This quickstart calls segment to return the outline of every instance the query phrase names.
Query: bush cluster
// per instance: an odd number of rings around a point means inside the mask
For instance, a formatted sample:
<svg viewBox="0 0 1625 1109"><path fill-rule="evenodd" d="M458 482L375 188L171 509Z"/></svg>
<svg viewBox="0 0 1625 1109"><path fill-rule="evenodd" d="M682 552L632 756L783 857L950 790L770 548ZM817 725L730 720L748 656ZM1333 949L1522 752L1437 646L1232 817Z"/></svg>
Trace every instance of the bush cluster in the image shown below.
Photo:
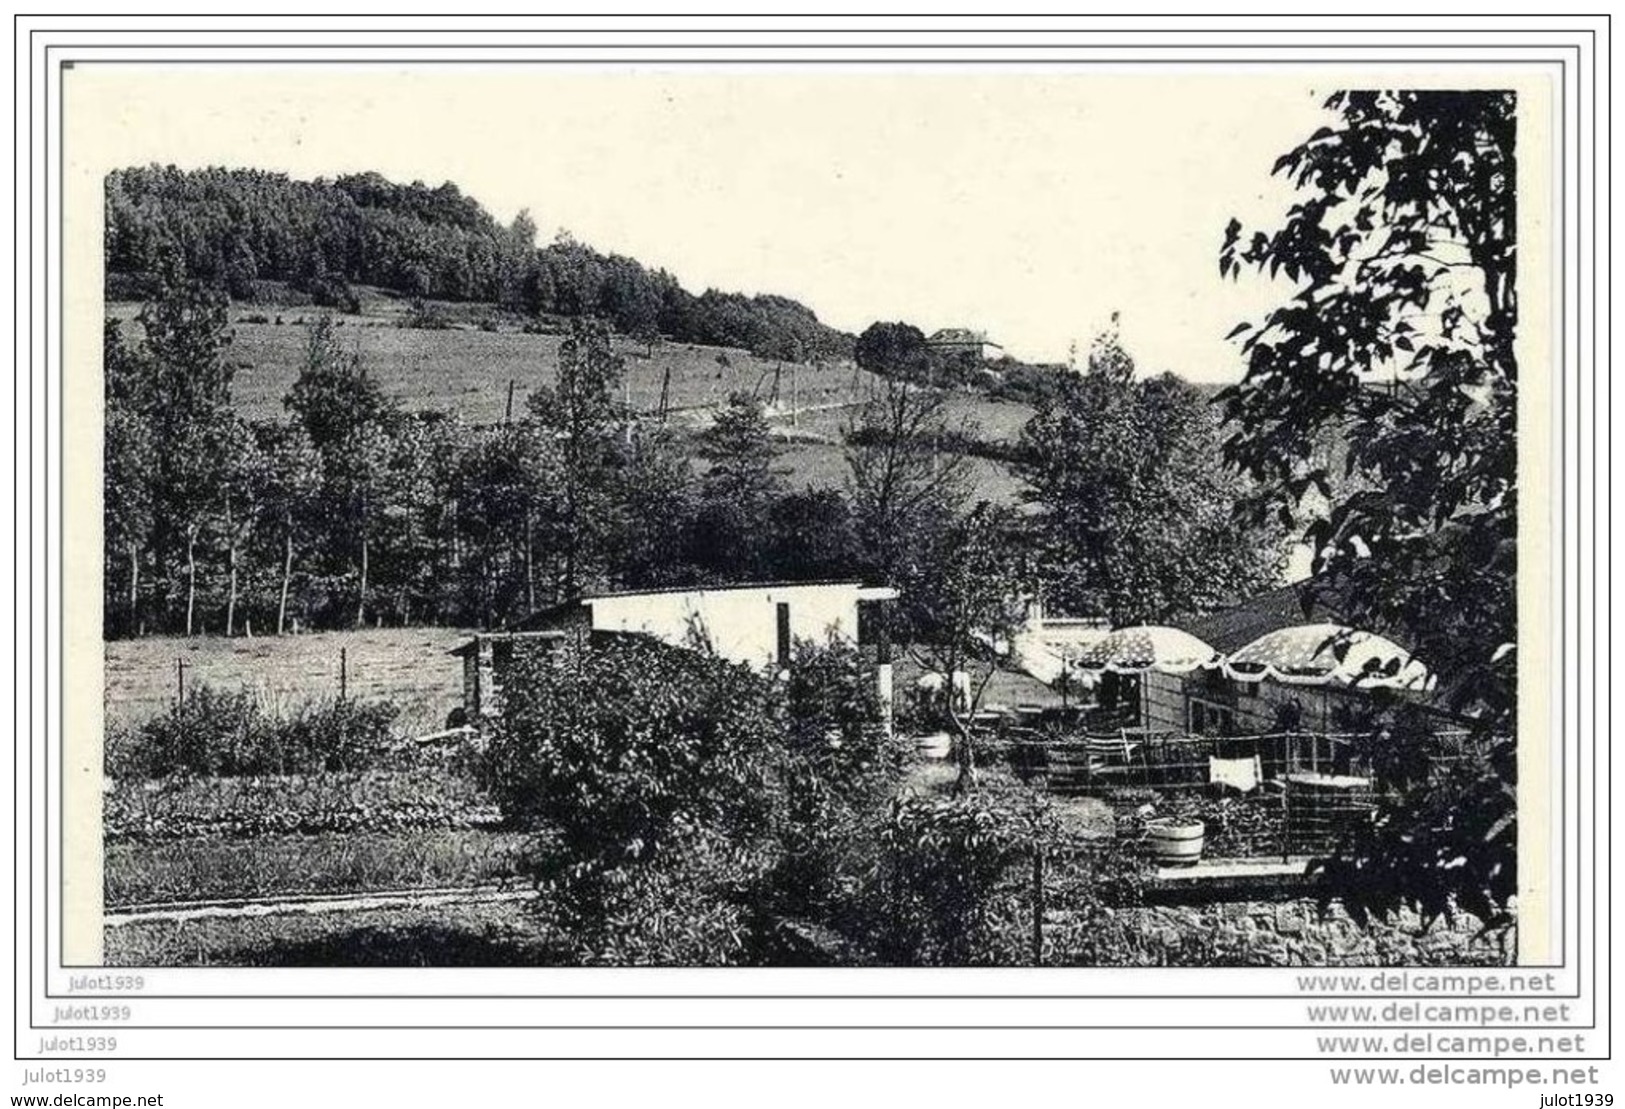
<svg viewBox="0 0 1625 1109"><path fill-rule="evenodd" d="M376 769L399 764L413 756L398 745L392 730L398 711L394 704L344 699L306 702L285 713L271 714L252 693L224 691L203 684L192 689L169 711L135 726L109 731L105 747L105 774L114 779L146 779L181 774L218 777L303 774Z"/></svg>
<svg viewBox="0 0 1625 1109"><path fill-rule="evenodd" d="M539 831L531 872L549 893L542 903L560 931L573 937L582 961L682 964L761 962L761 934L769 918L786 913L825 915L843 896L851 865L873 833L866 820L894 787L897 764L882 730L871 680L855 649L803 647L785 682L699 652L674 648L643 637L627 637L518 661L505 690L505 710L490 739L484 779L514 825Z"/></svg>
<svg viewBox="0 0 1625 1109"><path fill-rule="evenodd" d="M1052 833L1040 795L1022 789L1005 791L983 788L958 797L897 797L880 836L881 858L867 890L864 930L880 958L886 963L908 965L1010 965L1029 961L1032 905L1030 869L1034 848Z"/></svg>
<svg viewBox="0 0 1625 1109"><path fill-rule="evenodd" d="M962 796L900 788L904 755L882 730L870 672L854 649L802 647L782 681L703 654L638 638L619 639L527 658L507 683L505 713L490 737L485 779L511 824L537 832L526 866L547 894L537 903L552 934L565 936L576 962L622 965L742 965L807 961L904 965L1006 965L1032 962L1033 855L1052 856L1072 914L1096 920L1131 859L1105 865L1077 851L1042 795L994 772ZM1045 958L1094 960L1108 953L1056 950Z"/></svg>

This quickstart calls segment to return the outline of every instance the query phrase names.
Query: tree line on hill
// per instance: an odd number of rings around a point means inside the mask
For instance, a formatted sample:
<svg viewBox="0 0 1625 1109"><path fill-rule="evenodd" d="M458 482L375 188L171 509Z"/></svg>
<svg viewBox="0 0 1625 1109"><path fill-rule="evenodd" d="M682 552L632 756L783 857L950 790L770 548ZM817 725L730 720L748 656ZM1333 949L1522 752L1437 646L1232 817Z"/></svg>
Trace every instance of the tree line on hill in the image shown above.
<svg viewBox="0 0 1625 1109"><path fill-rule="evenodd" d="M966 587L963 562L977 550L990 556L978 571L1006 601L1043 585L1056 608L1133 621L1240 598L1272 582L1280 562L1281 530L1243 523L1235 508L1246 484L1218 467L1218 425L1202 396L1173 378L1138 381L1116 339L1102 339L1087 371L1025 433L1012 463L1032 487L1030 512L974 507L968 457L954 447L977 439L974 426L949 420L945 391L888 380L853 415L844 437L849 476L843 488L794 488L779 463L761 401L738 393L696 434L629 411L621 400L624 366L604 321L578 319L559 349L556 385L535 391L512 421L474 429L443 413L404 411L338 342L331 316L310 325L304 362L279 419L246 420L233 410L227 295L202 281L181 281L143 308L139 340L109 322L106 330L105 629L108 636L253 632L424 623L501 626L592 589L860 577L897 585L922 606L910 619L923 628L941 618L929 605ZM1137 438L1154 417L1158 450Z"/></svg>
<svg viewBox="0 0 1625 1109"><path fill-rule="evenodd" d="M648 344L660 340L742 348L778 360L813 361L850 357L852 337L822 323L809 308L787 297L706 291L696 296L683 289L672 275L621 255L603 254L563 233L538 250L536 225L525 211L505 227L455 185L394 184L374 172L304 182L266 171L151 166L115 170L106 177L104 257L110 288L135 300L154 296L163 284L189 278L221 286L238 300L253 299L261 282L283 282L309 294L321 306L357 311L356 285L372 285L406 297L491 303L525 315L598 316L618 331Z"/></svg>

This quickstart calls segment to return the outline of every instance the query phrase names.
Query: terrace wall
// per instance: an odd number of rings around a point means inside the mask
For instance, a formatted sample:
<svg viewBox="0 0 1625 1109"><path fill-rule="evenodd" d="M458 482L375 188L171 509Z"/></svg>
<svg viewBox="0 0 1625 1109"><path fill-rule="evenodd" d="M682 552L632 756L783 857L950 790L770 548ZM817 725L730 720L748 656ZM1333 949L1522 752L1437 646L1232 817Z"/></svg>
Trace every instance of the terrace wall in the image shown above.
<svg viewBox="0 0 1625 1109"><path fill-rule="evenodd" d="M1360 926L1335 902L1323 915L1312 898L1281 901L1249 901L1191 905L1146 905L1116 910L1132 930L1144 934L1149 949L1164 953L1168 962L1186 965L1308 966L1511 965L1517 947L1511 932L1488 938L1480 937L1481 922L1467 914L1459 914L1455 922L1438 921L1428 929L1414 912L1403 912L1395 920Z"/></svg>

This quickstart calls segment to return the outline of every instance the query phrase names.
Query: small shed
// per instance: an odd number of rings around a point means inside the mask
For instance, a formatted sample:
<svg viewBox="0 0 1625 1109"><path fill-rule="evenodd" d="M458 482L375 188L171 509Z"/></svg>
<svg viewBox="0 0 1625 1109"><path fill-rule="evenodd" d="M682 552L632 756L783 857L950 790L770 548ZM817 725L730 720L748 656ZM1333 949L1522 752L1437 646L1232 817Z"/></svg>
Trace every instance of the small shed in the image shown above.
<svg viewBox="0 0 1625 1109"><path fill-rule="evenodd" d="M553 651L568 633L558 630L500 631L478 633L468 642L449 652L462 658L464 709L468 723L500 714L502 701L502 688L516 656L532 651Z"/></svg>

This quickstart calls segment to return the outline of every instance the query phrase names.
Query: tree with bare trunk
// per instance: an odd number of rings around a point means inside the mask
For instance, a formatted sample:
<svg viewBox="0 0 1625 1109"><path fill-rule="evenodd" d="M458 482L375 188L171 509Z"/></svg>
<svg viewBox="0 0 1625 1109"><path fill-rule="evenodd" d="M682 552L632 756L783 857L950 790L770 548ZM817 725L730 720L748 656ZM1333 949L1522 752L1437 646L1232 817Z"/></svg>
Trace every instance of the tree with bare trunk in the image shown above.
<svg viewBox="0 0 1625 1109"><path fill-rule="evenodd" d="M228 637L236 635L238 606L242 576L243 550L252 537L258 515L257 499L263 484L261 472L265 465L253 427L239 418L231 417L222 424L223 443L221 453L225 468L222 474L220 540L225 545L227 568L227 601L223 633Z"/></svg>
<svg viewBox="0 0 1625 1109"><path fill-rule="evenodd" d="M267 422L256 426L257 453L263 464L255 471L258 482L255 500L260 516L260 526L267 535L276 535L281 552L276 627L277 635L285 634L290 590L294 570L296 543L311 530L311 515L316 507L320 490L320 459L301 425L293 422Z"/></svg>
<svg viewBox="0 0 1625 1109"><path fill-rule="evenodd" d="M155 541L159 574L163 574L176 553L183 559L185 635L197 631L196 614L199 545L221 498L233 371L224 354L231 341L225 293L192 280L171 284L159 298L145 306L139 318L144 335L145 363L150 372L150 425L155 451L156 522Z"/></svg>
<svg viewBox="0 0 1625 1109"><path fill-rule="evenodd" d="M937 532L964 509L970 487L969 460L965 455L944 450L944 442L975 437L975 426L966 420L950 424L947 393L890 379L871 396L844 433L849 492L855 531L866 573L878 580L908 590L913 576L925 566Z"/></svg>
<svg viewBox="0 0 1625 1109"><path fill-rule="evenodd" d="M105 428L104 496L105 562L109 585L122 576L122 606L114 607L110 593L104 621L109 633L121 625L124 634L138 635L142 627L141 603L144 565L149 554L156 526L154 488L157 459L150 421L152 405L150 363L123 342L116 322L108 321L104 334Z"/></svg>
<svg viewBox="0 0 1625 1109"><path fill-rule="evenodd" d="M1011 509L983 503L934 532L927 560L900 601L913 638L911 653L927 671L942 676L945 716L954 733L959 774L957 788L961 793L975 786L977 760L972 722L995 675L1000 671L1013 639L1025 619L1029 591L1018 517Z"/></svg>

